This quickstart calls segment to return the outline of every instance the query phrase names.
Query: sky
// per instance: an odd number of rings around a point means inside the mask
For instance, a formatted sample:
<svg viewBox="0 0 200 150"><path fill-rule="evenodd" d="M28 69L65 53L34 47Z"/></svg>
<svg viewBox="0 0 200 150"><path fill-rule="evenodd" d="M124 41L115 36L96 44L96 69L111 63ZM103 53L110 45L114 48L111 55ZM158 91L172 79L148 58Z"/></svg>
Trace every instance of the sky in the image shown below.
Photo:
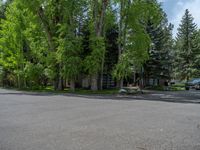
<svg viewBox="0 0 200 150"><path fill-rule="evenodd" d="M173 36L175 37L177 32L177 29L179 25L183 15L184 15L185 10L188 9L190 13L191 13L194 18L194 21L198 26L200 29L200 0L157 0L162 3L162 6L165 11L167 14L169 22L173 24L174 26Z"/></svg>

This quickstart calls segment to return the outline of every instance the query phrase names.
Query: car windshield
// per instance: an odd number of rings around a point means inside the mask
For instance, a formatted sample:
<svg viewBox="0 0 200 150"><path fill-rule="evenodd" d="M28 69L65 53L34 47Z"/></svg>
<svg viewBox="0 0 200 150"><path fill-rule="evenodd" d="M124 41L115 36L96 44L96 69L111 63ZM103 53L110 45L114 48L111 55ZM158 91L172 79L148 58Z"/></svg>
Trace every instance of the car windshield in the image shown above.
<svg viewBox="0 0 200 150"><path fill-rule="evenodd" d="M200 81L199 77L198 79L193 79L187 82L194 83L200 82Z"/></svg>

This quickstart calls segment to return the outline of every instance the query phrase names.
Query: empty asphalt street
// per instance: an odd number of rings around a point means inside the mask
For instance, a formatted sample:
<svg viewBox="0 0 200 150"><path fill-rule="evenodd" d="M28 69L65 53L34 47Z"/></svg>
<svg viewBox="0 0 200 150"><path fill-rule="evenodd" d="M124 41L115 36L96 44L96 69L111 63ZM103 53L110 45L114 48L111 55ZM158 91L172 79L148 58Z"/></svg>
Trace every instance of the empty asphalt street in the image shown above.
<svg viewBox="0 0 200 150"><path fill-rule="evenodd" d="M200 150L200 91L164 92L151 92L143 95L127 96L129 97L119 96L88 96L64 95L29 93L10 90L0 89L0 150Z"/></svg>

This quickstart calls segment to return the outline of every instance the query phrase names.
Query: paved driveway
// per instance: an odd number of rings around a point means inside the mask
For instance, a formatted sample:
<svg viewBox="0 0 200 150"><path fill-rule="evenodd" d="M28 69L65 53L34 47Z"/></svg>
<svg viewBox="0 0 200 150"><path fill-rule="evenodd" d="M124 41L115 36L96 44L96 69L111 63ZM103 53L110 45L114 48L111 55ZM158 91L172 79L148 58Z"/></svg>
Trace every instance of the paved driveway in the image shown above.
<svg viewBox="0 0 200 150"><path fill-rule="evenodd" d="M176 103L160 101L150 101L134 98L134 100L118 100L98 98L77 97L73 96L24 94L19 92L4 90L0 89L0 150L200 150L200 104L184 103ZM155 95L148 95L153 99ZM168 93L170 95L176 96L176 94Z"/></svg>
<svg viewBox="0 0 200 150"><path fill-rule="evenodd" d="M170 102L185 103L199 103L200 105L200 90L192 90L188 91L175 91L177 92L165 91L159 92L153 91L146 95L144 95L144 97L147 101L148 99L151 100L166 101Z"/></svg>

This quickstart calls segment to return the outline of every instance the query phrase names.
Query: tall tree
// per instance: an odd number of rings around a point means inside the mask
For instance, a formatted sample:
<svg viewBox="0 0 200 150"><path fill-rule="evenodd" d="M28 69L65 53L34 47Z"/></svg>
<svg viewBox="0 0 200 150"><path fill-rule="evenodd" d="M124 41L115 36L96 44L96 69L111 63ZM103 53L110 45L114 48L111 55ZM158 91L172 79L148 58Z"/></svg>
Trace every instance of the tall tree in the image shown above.
<svg viewBox="0 0 200 150"><path fill-rule="evenodd" d="M106 11L109 1L110 0L100 0L102 1L96 0L92 0L90 11L91 10L90 30L91 30L90 44L91 54L85 58L85 67L88 71L91 76L91 90L95 91L98 90L98 76L102 68L103 61L104 61L105 50L105 46L104 33L103 35L104 29L105 19Z"/></svg>
<svg viewBox="0 0 200 150"><path fill-rule="evenodd" d="M58 53L58 61L60 61L60 63L63 63L63 70L62 68L63 77L67 78L70 82L70 86L72 91L76 90L75 89L75 81L79 75L81 70L82 66L81 64L82 60L80 56L82 51L81 44L81 30L80 32L81 25L84 21L84 17L83 13L85 8L85 4L88 4L83 1L78 0L76 1L68 1L68 7L66 7L64 12L63 12L66 19L66 23L63 23L59 31L60 33L58 40L59 46Z"/></svg>
<svg viewBox="0 0 200 150"><path fill-rule="evenodd" d="M157 25L156 25L149 20L147 24L146 30L149 35L151 39L151 46L148 51L149 56L149 60L146 62L144 67L146 79L146 83L147 85L151 84L155 85L159 85L159 80L163 80L170 79L172 67L172 62L171 53L173 49L173 42L172 33L173 25L168 23L167 17L165 13L162 9L159 3L157 3L158 7L160 7L160 11L163 15L162 14L163 17ZM152 82L153 81L154 82L150 83L150 78Z"/></svg>
<svg viewBox="0 0 200 150"><path fill-rule="evenodd" d="M72 90L74 90L74 78L77 76L79 67L75 69L74 64L80 64L79 55L80 48L76 42L80 40L75 39L78 38L77 34L79 27L78 27L81 16L80 14L84 15L83 9L83 5L85 1L79 0L75 1L67 0L54 0L50 1L44 0L39 0L35 1L22 1L38 18L40 24L42 24L43 29L46 34L47 39L49 48L48 56L50 61L49 62L49 70L51 75L54 82L54 90L63 90L63 85L64 77L72 80L71 85Z"/></svg>
<svg viewBox="0 0 200 150"><path fill-rule="evenodd" d="M120 59L122 52L125 48L127 35L128 21L129 17L128 13L130 8L131 0L120 0L119 2L118 0L119 6L119 21L118 25L119 29L118 38L118 61L120 61ZM120 89L123 85L123 79L120 79L117 84L119 85L117 85Z"/></svg>
<svg viewBox="0 0 200 150"><path fill-rule="evenodd" d="M60 0L54 0L50 1L40 0L33 1L29 0L25 1L21 1L32 13L38 17L38 20L41 25L42 23L42 27L43 27L47 38L49 50L48 56L51 56L51 61L48 62L51 64L49 64L51 71L52 69L53 74L51 74L54 82L54 88L55 90L62 89L62 85L61 81L62 81L60 73L60 69L61 67L60 65L56 60L55 54L57 49L58 45L55 40L58 35L58 31L57 33L58 26L60 23L62 17L61 10L59 9L62 5L60 2Z"/></svg>
<svg viewBox="0 0 200 150"><path fill-rule="evenodd" d="M16 81L14 78L14 82L17 82L17 84L19 88L23 86L24 82L23 83L24 77L23 71L24 67L24 53L23 48L24 36L23 31L25 30L24 25L25 19L23 13L25 13L24 11L20 11L18 8L17 3L12 3L14 4L10 5L6 12L6 19L2 20L1 21L1 37L0 41L1 49L1 64L6 70L6 72L11 72L11 74L15 74L17 77ZM7 76L8 78L8 73Z"/></svg>
<svg viewBox="0 0 200 150"><path fill-rule="evenodd" d="M200 75L200 30L198 30L198 31L195 35L194 44L195 48L194 46L195 49L194 54L194 60L193 58L194 62L194 77L199 77Z"/></svg>
<svg viewBox="0 0 200 150"><path fill-rule="evenodd" d="M148 51L147 51L150 46L150 38L146 31L145 32L146 25L148 21L149 15L150 17L152 22L156 24L158 23L162 15L161 14L158 6L153 2L136 0L137 1L130 1L129 8L127 11L128 19L126 20L128 25L124 24L128 27L125 27L122 35L121 36L123 37L123 41L121 45L123 46L123 50L121 53L118 64L117 64L113 74L114 76L118 81L128 77L134 72L135 72L141 69L148 58ZM142 40L142 45L141 43Z"/></svg>
<svg viewBox="0 0 200 150"><path fill-rule="evenodd" d="M176 69L175 67L176 74L180 79L184 79L188 80L192 77L193 77L195 71L194 64L195 66L195 61L194 59L196 48L194 44L195 35L197 31L197 26L194 22L194 20L188 9L186 9L185 12L184 16L182 18L180 26L179 24L178 32L176 40L176 65L175 63Z"/></svg>
<svg viewBox="0 0 200 150"><path fill-rule="evenodd" d="M43 73L43 69L42 64L44 64L42 57L45 52L45 48L47 48L45 39L44 38L43 33L40 28L36 23L36 18L29 10L25 9L23 5L17 1L15 1L11 4L10 4L6 11L5 19L1 20L1 32L0 30L1 36L0 40L1 50L1 65L3 66L3 70L9 73L6 73L5 79L10 80L15 80L16 85L20 88L24 87L31 86L34 81L35 86L43 83L39 81L40 76L42 78ZM8 76L14 76L11 78L7 79ZM42 44L41 46L38 44Z"/></svg>

